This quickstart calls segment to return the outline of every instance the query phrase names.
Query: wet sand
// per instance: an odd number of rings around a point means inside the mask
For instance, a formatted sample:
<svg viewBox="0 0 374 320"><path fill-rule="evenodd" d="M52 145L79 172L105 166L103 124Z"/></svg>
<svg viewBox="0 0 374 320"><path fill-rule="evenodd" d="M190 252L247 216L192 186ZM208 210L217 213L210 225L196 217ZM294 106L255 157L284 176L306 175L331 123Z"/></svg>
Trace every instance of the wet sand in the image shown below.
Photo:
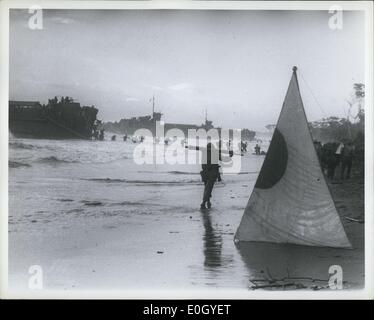
<svg viewBox="0 0 374 320"><path fill-rule="evenodd" d="M354 249L343 249L312 247L293 245L286 245L266 243L239 243L238 249L248 268L255 271L249 285L253 289L283 290L298 289L309 289L316 290L329 289L328 283L330 266L335 265L341 266L343 273L343 289L356 289L363 288L365 283L364 262L364 186L363 179L356 176L352 180L329 183L334 200L348 237ZM358 221L350 220L346 217L354 219Z"/></svg>
<svg viewBox="0 0 374 320"><path fill-rule="evenodd" d="M224 176L224 183L217 183L213 193L213 209L204 213L198 210L203 186L196 170L182 175L176 171L168 171L166 184L152 171L143 170L147 180L110 179L94 166L96 177L88 179L75 177L84 171L83 166L73 179L66 177L66 170L71 170L72 166L57 167L53 165L45 168L45 175L28 182L24 177L33 170L36 166L17 168L10 186L11 193L9 229L9 284L14 293L28 288L28 270L31 265L40 265L43 269L45 290L69 291L74 290L119 290L152 292L159 289L171 289L180 291L212 289L225 295L226 289L244 293L253 290L254 279L264 279L263 283L274 283L274 279L293 278L282 282L294 285L263 288L269 290L323 289L329 276L330 265L340 265L343 269L344 289L361 289L364 284L364 224L346 220L345 216L363 219L363 181L356 177L347 182L330 184L331 190L348 236L353 246L353 250L256 243L234 243L233 239L264 157L247 155L242 159L251 164L250 168L243 168L243 173L235 176ZM22 174L22 182L16 177Z"/></svg>

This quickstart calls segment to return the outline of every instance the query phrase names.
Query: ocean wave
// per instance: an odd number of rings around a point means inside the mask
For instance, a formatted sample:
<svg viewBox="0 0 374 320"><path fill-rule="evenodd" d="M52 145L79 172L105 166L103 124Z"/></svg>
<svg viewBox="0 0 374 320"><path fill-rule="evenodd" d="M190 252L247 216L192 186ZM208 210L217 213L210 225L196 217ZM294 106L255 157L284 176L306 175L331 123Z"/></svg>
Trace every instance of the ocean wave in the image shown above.
<svg viewBox="0 0 374 320"><path fill-rule="evenodd" d="M49 156L47 157L43 157L36 160L36 162L47 164L67 163L71 163L92 164L100 164L111 163L120 160L128 159L128 158L124 156L119 158L120 159L94 159L86 157L81 157L83 158L76 157L73 159L65 158L61 158L56 156ZM70 154L70 158L73 158L75 157L72 157Z"/></svg>
<svg viewBox="0 0 374 320"><path fill-rule="evenodd" d="M50 156L46 157L40 158L36 161L42 163L52 163L50 164L57 163L77 163L80 161L74 160L62 159L58 158L55 156Z"/></svg>
<svg viewBox="0 0 374 320"><path fill-rule="evenodd" d="M9 168L27 167L30 167L30 164L14 161L9 161L8 164Z"/></svg>
<svg viewBox="0 0 374 320"><path fill-rule="evenodd" d="M133 180L121 179L99 178L93 178L91 179L83 179L83 180L96 182L113 183L122 183L138 185L147 185L151 186L164 185L183 185L198 184L203 183L199 180L185 180L177 181L175 180L171 181L149 180Z"/></svg>
<svg viewBox="0 0 374 320"><path fill-rule="evenodd" d="M29 149L27 150L34 149L38 148L40 147L30 144L28 144L20 142L9 142L9 146L14 149Z"/></svg>
<svg viewBox="0 0 374 320"><path fill-rule="evenodd" d="M160 174L165 173L179 175L198 175L201 173L197 172L179 171L175 170L171 171L147 171L144 170L140 171L136 171L139 173L151 173Z"/></svg>
<svg viewBox="0 0 374 320"><path fill-rule="evenodd" d="M179 175L200 175L200 172L196 172L180 171L175 170L171 171L163 171L165 172L159 171L136 171L139 173L151 173L158 174L163 173ZM231 174L234 175L242 175L253 174L257 174L260 172L258 171L242 171L240 172L235 172ZM229 175L232 173L226 173Z"/></svg>
<svg viewBox="0 0 374 320"><path fill-rule="evenodd" d="M177 174L186 175L198 175L201 173L197 172L193 172L177 171L169 171L168 173L174 174L179 175Z"/></svg>
<svg viewBox="0 0 374 320"><path fill-rule="evenodd" d="M233 175L237 175L235 174L239 175L254 174L259 174L259 171L253 171L247 172L249 171L246 172L242 171L244 172L233 173Z"/></svg>

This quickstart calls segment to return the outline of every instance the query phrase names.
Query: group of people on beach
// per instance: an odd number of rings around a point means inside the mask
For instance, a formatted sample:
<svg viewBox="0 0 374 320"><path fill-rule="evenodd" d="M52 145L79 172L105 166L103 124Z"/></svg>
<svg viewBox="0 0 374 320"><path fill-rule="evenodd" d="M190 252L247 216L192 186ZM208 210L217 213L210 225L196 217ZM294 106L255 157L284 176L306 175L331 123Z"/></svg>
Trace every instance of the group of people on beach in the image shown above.
<svg viewBox="0 0 374 320"><path fill-rule="evenodd" d="M329 180L334 180L336 168L340 165L340 180L350 179L351 174L351 170L355 152L355 148L351 140L347 140L342 142L330 142L323 144L319 141L314 141L314 145L323 171L326 175Z"/></svg>
<svg viewBox="0 0 374 320"><path fill-rule="evenodd" d="M93 131L92 138L92 139L97 140L103 141L104 139L104 135L105 129L98 129L95 127Z"/></svg>

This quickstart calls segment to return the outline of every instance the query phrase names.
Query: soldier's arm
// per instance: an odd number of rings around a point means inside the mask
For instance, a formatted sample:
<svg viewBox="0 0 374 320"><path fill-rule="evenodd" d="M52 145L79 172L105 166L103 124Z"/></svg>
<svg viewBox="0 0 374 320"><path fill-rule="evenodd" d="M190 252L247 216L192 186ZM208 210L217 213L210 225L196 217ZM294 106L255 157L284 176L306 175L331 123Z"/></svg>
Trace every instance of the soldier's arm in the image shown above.
<svg viewBox="0 0 374 320"><path fill-rule="evenodd" d="M190 150L198 150L203 151L207 148L204 147L194 146L186 146L184 147Z"/></svg>

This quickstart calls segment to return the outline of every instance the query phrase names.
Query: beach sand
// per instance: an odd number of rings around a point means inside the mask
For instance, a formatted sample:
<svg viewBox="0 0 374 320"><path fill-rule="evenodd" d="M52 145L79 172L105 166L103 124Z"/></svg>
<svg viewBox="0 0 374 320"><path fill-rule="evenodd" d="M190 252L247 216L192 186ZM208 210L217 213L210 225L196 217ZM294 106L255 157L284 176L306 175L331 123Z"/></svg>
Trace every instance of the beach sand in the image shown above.
<svg viewBox="0 0 374 320"><path fill-rule="evenodd" d="M259 243L234 243L234 234L238 226L263 160L262 156L248 154L243 157L242 174L223 177L224 182L217 184L213 192L213 209L202 213L199 208L203 186L200 180L197 167L177 171L162 167L131 170L124 170L122 160L114 159L110 164L99 162L88 165L74 162L54 163L33 164L10 169L9 196L9 285L12 292L28 289L30 265L42 266L44 290L143 290L172 289L181 291L210 288L224 292L229 288L243 292L253 289L255 279L264 279L263 284L286 277L304 279L290 280L281 283L295 282L295 286L276 287L277 290L308 289L321 289L327 285L330 265L340 265L343 269L344 289L361 289L364 284L364 224L347 220L345 216L363 219L364 205L364 187L362 179L353 176L352 180L330 185L335 202L348 236L353 246L352 250ZM64 146L61 142L58 151L61 156ZM82 146L77 143L77 150L82 150ZM122 174L118 175L118 168L122 168ZM44 149L50 143L45 141Z"/></svg>

